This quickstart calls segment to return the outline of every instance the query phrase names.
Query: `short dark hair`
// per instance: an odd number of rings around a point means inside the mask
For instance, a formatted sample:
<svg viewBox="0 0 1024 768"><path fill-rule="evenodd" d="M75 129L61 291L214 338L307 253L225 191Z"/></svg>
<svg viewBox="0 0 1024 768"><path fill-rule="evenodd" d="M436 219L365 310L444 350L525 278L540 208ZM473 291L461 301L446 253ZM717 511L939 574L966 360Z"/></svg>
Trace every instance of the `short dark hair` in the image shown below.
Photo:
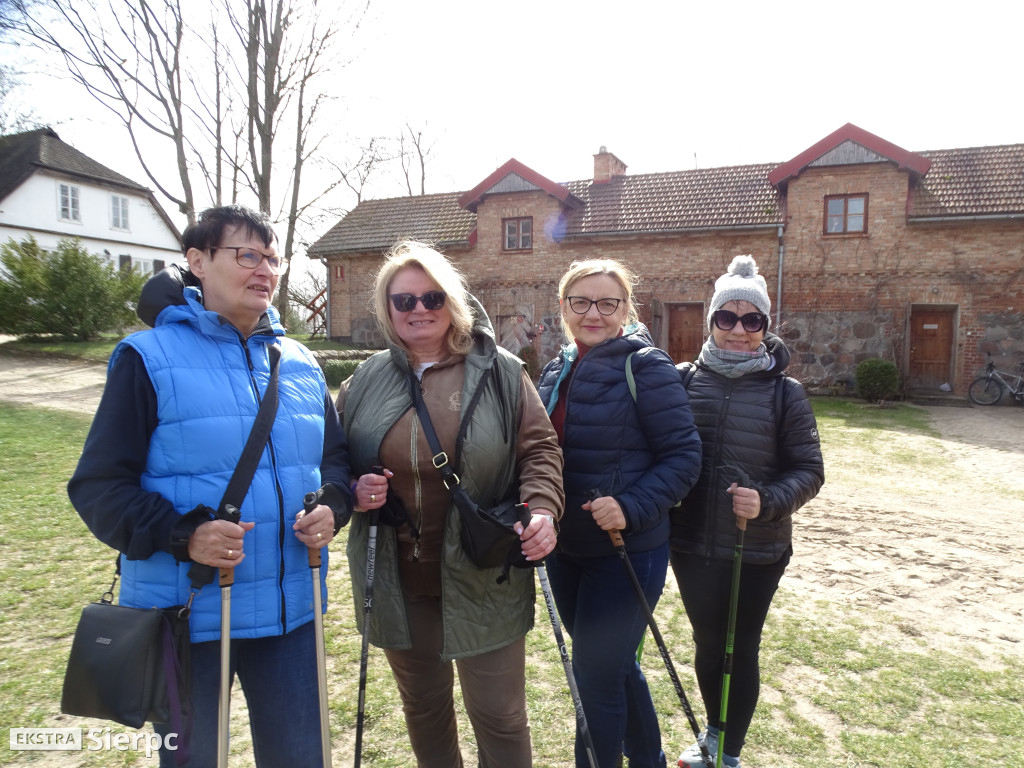
<svg viewBox="0 0 1024 768"><path fill-rule="evenodd" d="M207 209L198 214L196 222L187 227L182 236L183 245L185 254L192 248L203 250L219 245L225 229L232 225L244 228L247 235L259 238L268 247L277 237L273 229L268 215L240 205L229 205Z"/></svg>

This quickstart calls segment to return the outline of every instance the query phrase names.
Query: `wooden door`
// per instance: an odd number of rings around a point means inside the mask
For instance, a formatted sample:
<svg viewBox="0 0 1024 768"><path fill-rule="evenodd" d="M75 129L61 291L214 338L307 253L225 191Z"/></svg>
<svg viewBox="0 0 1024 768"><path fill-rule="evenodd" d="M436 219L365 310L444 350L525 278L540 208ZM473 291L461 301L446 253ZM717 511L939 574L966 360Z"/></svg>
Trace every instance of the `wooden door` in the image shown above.
<svg viewBox="0 0 1024 768"><path fill-rule="evenodd" d="M671 358L677 363L695 361L703 344L705 323L703 303L681 303L669 305L669 333L668 352Z"/></svg>
<svg viewBox="0 0 1024 768"><path fill-rule="evenodd" d="M908 388L934 390L944 383L951 383L955 313L953 309L912 308L911 321Z"/></svg>

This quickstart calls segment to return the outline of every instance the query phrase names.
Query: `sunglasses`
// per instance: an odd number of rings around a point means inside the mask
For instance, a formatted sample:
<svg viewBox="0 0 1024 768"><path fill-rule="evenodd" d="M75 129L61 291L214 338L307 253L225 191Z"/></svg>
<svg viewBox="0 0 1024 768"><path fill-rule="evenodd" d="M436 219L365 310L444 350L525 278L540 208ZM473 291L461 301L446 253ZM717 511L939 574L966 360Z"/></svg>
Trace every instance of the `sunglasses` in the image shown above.
<svg viewBox="0 0 1024 768"><path fill-rule="evenodd" d="M414 310L417 302L421 302L425 310L430 311L439 309L444 306L446 299L446 293L440 290L427 292L421 296L416 296L409 293L404 293L390 294L389 297L395 310L401 312L409 312Z"/></svg>
<svg viewBox="0 0 1024 768"><path fill-rule="evenodd" d="M740 316L729 310L719 309L712 316L713 323L719 330L731 331L739 321L745 331L749 333L756 333L762 331L767 327L768 319L765 315L754 311Z"/></svg>

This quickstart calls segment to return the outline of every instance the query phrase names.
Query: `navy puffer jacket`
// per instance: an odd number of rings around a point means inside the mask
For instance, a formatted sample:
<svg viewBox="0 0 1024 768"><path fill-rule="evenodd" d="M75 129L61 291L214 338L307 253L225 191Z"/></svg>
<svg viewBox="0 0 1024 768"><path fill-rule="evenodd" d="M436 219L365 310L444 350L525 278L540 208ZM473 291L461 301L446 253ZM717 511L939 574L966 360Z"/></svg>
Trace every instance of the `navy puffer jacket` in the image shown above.
<svg viewBox="0 0 1024 768"><path fill-rule="evenodd" d="M578 363L569 382L563 434L565 511L560 523L559 549L567 554L586 557L614 554L608 534L597 526L590 513L580 508L593 488L616 498L628 523L623 537L629 551L648 551L666 542L669 534L669 509L691 489L700 472L701 449L686 393L671 359L662 351L654 347L646 328L639 324L626 329L623 335L594 346ZM538 389L549 414L554 410L561 384L578 352L572 343L544 367ZM636 400L629 390L626 373L627 357L635 380Z"/></svg>
<svg viewBox="0 0 1024 768"><path fill-rule="evenodd" d="M732 559L737 538L731 495L725 491L733 482L759 490L762 510L758 518L748 521L744 541L743 562L768 564L778 561L792 544L792 515L815 496L824 482L824 465L815 417L801 383L783 374L791 356L782 339L767 333L765 343L776 364L769 370L730 379L699 365L686 387L700 436L704 457L700 480L672 516L671 549L714 559ZM776 382L782 378L781 415L776 414Z"/></svg>

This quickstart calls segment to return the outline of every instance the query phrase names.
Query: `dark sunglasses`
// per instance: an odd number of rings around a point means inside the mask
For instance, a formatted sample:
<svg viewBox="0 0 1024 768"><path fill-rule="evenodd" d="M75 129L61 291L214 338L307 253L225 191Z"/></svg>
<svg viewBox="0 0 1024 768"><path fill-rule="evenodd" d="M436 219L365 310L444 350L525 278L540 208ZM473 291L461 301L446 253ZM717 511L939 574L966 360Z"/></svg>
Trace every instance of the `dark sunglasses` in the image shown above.
<svg viewBox="0 0 1024 768"><path fill-rule="evenodd" d="M389 297L396 311L403 312L409 312L414 310L417 302L421 302L425 310L430 311L439 309L444 306L446 299L446 293L440 290L427 292L421 296L416 296L409 293L404 293L390 294Z"/></svg>
<svg viewBox="0 0 1024 768"><path fill-rule="evenodd" d="M715 326L720 330L731 331L739 321L745 331L749 333L756 333L766 329L769 319L763 314L756 312L748 313L740 316L729 310L720 309L713 314L712 319Z"/></svg>

